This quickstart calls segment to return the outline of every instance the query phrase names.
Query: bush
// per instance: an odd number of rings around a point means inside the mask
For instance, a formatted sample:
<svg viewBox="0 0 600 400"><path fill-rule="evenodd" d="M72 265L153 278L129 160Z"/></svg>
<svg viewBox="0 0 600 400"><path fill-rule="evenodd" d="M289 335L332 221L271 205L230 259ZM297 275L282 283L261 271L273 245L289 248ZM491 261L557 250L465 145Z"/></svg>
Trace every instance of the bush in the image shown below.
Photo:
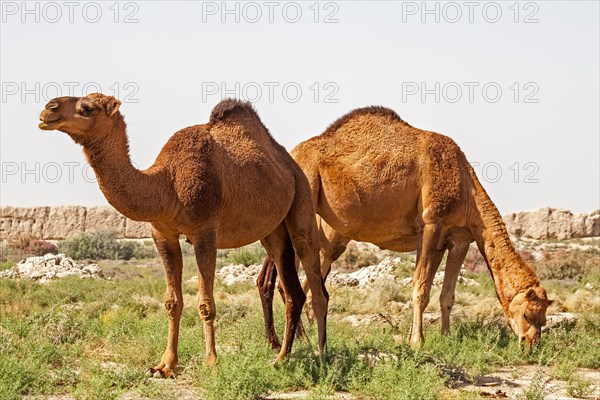
<svg viewBox="0 0 600 400"><path fill-rule="evenodd" d="M579 279L586 275L599 270L598 253L593 251L559 250L560 251L549 252L545 253L543 259L534 264L537 273L541 280L556 279Z"/></svg>
<svg viewBox="0 0 600 400"><path fill-rule="evenodd" d="M148 258L153 257L157 254L154 248L134 241L117 241L115 231L96 231L96 232L81 234L61 243L60 250L70 257L80 260L83 259L115 259L128 260L132 258Z"/></svg>
<svg viewBox="0 0 600 400"><path fill-rule="evenodd" d="M361 251L357 249L355 244L351 243L341 256L334 263L336 269L342 269L350 271L355 271L361 268L378 264L382 258L368 251Z"/></svg>
<svg viewBox="0 0 600 400"><path fill-rule="evenodd" d="M241 264L245 266L248 266L256 264L262 264L264 259L266 255L266 252L261 244L256 243L235 250L227 254L225 262L232 264Z"/></svg>
<svg viewBox="0 0 600 400"><path fill-rule="evenodd" d="M19 235L10 239L8 245L8 250L11 254L19 257L20 258L24 258L28 256L41 256L49 253L56 254L58 250L56 245L48 241L35 238L29 235Z"/></svg>

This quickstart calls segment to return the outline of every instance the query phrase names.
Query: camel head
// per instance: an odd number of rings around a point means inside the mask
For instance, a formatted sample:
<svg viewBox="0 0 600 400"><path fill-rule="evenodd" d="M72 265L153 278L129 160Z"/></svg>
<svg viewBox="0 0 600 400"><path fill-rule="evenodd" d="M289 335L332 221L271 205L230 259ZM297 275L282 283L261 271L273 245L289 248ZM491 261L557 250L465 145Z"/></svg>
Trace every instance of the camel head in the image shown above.
<svg viewBox="0 0 600 400"><path fill-rule="evenodd" d="M522 348L524 344L526 352L529 353L533 347L539 343L541 335L541 329L546 323L546 311L549 305L552 304L552 300L548 300L546 292L544 288L538 285L518 294L514 297L509 306L509 318L511 327L519 339L519 347Z"/></svg>
<svg viewBox="0 0 600 400"><path fill-rule="evenodd" d="M61 97L50 100L45 107L40 116L40 121L39 128L43 130L58 130L69 134L76 142L81 143L86 139L98 135L107 134L112 131L113 126L118 119L122 119L118 110L120 105L120 101L111 96L104 95L100 93L94 93L83 97Z"/></svg>

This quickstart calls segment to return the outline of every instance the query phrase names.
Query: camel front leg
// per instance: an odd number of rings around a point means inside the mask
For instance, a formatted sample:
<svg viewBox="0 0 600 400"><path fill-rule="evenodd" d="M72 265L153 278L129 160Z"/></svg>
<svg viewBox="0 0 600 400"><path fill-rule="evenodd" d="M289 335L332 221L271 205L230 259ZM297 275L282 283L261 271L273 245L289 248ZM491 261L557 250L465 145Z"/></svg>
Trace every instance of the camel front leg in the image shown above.
<svg viewBox="0 0 600 400"><path fill-rule="evenodd" d="M448 334L450 327L450 315L455 299L455 290L460 270L469 249L470 244L469 242L455 244L449 251L445 268L444 279L442 288L439 299L440 303L441 317L442 324L441 328L442 334Z"/></svg>
<svg viewBox="0 0 600 400"><path fill-rule="evenodd" d="M183 307L183 301L181 285L182 277L182 256L177 233L166 235L153 228L153 238L159 254L163 262L167 287L165 299L165 307L167 311L169 327L168 332L168 337L166 349L159 364L148 370L148 374L154 377L172 377L178 362L177 352L180 320Z"/></svg>
<svg viewBox="0 0 600 400"><path fill-rule="evenodd" d="M413 316L411 329L409 335L409 340L412 346L420 346L424 341L422 322L423 313L428 304L429 300L430 292L434 276L443 256L445 250L438 250L437 247L441 232L441 228L438 224L429 223L424 226L419 242L417 263L413 279Z"/></svg>
<svg viewBox="0 0 600 400"><path fill-rule="evenodd" d="M216 307L213 294L217 251L216 242L216 236L211 233L192 240L195 252L198 269L198 283L199 287L198 300L198 311L204 323L206 353L205 360L208 365L213 365L217 363L217 358L215 338L214 321L216 314Z"/></svg>

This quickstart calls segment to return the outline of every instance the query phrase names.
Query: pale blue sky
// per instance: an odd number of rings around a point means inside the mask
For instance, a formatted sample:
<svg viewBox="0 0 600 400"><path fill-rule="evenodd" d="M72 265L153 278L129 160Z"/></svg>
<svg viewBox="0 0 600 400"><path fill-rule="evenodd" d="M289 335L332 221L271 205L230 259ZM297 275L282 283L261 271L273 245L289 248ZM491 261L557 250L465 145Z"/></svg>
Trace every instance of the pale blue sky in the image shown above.
<svg viewBox="0 0 600 400"><path fill-rule="evenodd" d="M132 160L141 168L151 165L163 144L175 131L189 125L206 122L213 106L225 95L220 86L254 99L258 112L273 136L290 150L301 141L322 132L334 120L354 108L369 105L388 105L413 126L443 133L455 139L472 163L502 213L548 205L582 212L600 207L599 47L599 2L480 2L470 11L463 3L427 3L431 14L423 13L422 2L276 2L270 23L268 3L227 3L232 14L222 14L221 2L120 2L118 16L113 2L80 3L71 10L73 22L69 22L69 9L62 3L27 3L31 13L24 12L20 2L2 2L0 66L2 86L0 155L2 167L1 204L26 206L71 204L92 205L107 204L86 164L80 148L63 133L39 131L36 120L48 97L69 94L69 85L78 97L86 83L95 82L108 95L118 88L130 138ZM127 15L138 23L122 23ZM325 17L338 22L323 23ZM430 90L422 100L422 89Z"/></svg>

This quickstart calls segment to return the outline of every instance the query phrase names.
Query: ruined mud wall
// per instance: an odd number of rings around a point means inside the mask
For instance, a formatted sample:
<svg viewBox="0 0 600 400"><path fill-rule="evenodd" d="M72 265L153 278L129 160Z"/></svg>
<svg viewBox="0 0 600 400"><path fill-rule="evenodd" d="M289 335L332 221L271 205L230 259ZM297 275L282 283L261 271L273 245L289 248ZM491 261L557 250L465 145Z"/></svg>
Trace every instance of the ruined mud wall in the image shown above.
<svg viewBox="0 0 600 400"><path fill-rule="evenodd" d="M547 207L543 207L535 210L518 212L505 215L503 218L510 233L516 236L534 239L565 239L589 237L595 237L600 236L600 210L596 210L588 213L583 213L575 214L568 210Z"/></svg>
<svg viewBox="0 0 600 400"><path fill-rule="evenodd" d="M116 231L119 238L149 238L151 234L150 225L146 223L133 221L126 218L110 206L98 207L67 206L49 207L20 207L2 206L0 210L0 240L22 235L29 235L39 238L58 240L64 239L82 233L108 229ZM534 239L563 239L600 236L600 209L589 213L574 214L568 210L545 207L539 209L508 214L503 217L510 233L517 236Z"/></svg>
<svg viewBox="0 0 600 400"><path fill-rule="evenodd" d="M37 238L56 240L66 239L78 234L102 230L111 230L116 231L119 238L149 238L151 234L151 229L148 223L129 220L110 206L96 207L68 206L46 207L21 207L1 206L0 211L0 239L4 240L20 235L30 235Z"/></svg>

